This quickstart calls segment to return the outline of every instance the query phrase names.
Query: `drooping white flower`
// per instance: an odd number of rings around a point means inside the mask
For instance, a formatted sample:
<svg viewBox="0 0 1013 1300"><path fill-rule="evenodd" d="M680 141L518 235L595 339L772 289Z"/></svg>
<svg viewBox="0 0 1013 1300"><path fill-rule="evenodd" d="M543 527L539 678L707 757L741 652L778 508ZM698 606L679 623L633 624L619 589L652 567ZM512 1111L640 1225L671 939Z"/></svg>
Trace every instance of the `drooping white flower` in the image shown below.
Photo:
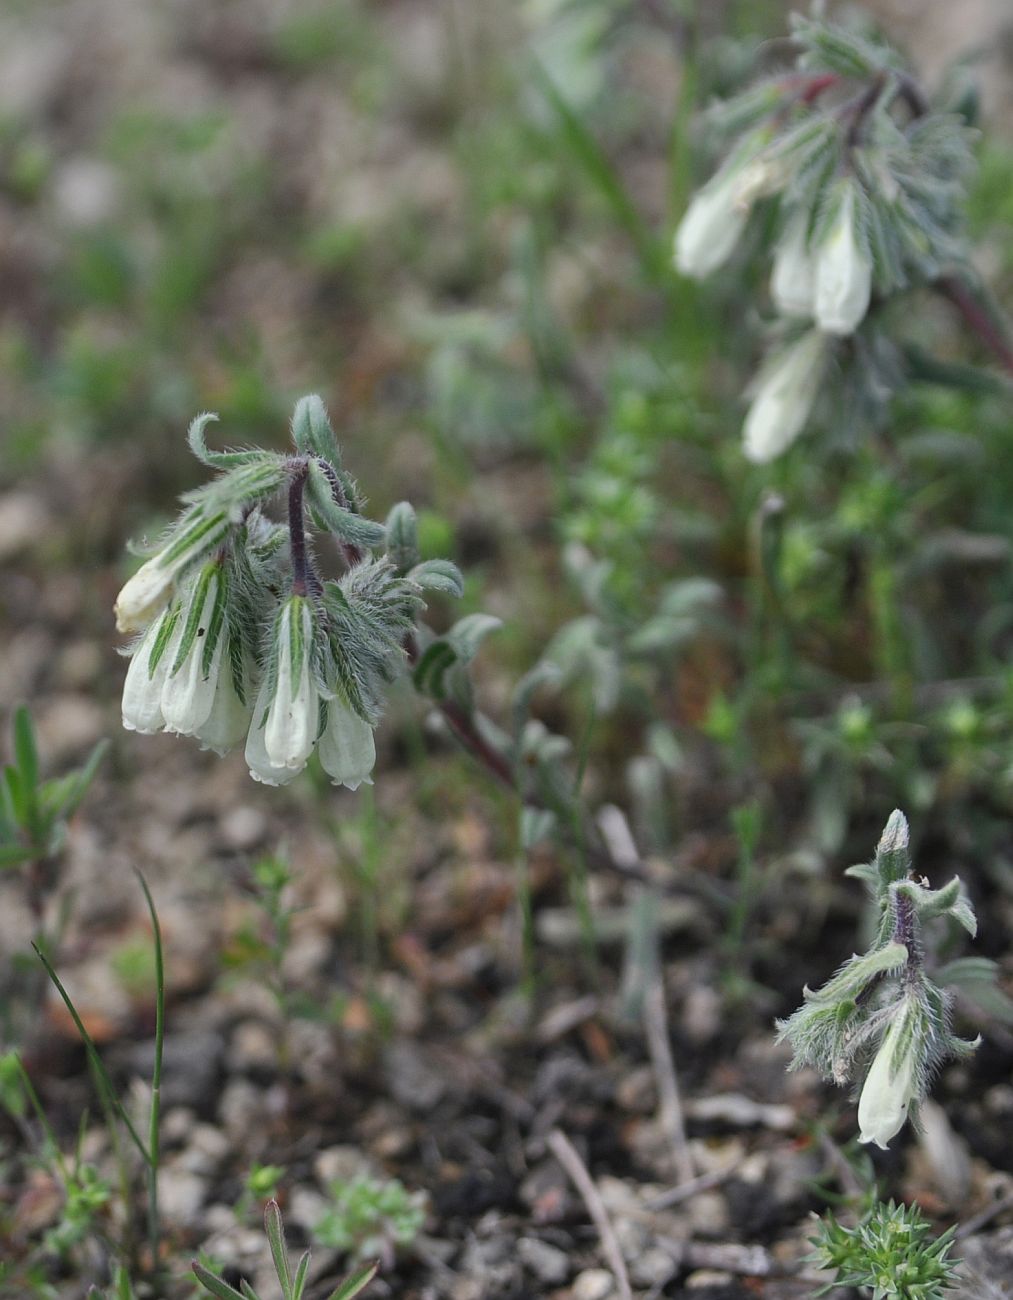
<svg viewBox="0 0 1013 1300"><path fill-rule="evenodd" d="M755 463L766 463L782 453L800 434L810 414L819 390L826 364L827 342L819 330L811 330L769 362L759 376L754 397L746 418L743 431L745 456Z"/></svg>
<svg viewBox="0 0 1013 1300"><path fill-rule="evenodd" d="M897 1059L897 1051L906 1018L902 1010L894 1016L884 1036L864 1082L859 1102L858 1115L861 1143L873 1143L885 1150L907 1120L910 1105L918 1094L914 1052L910 1048Z"/></svg>
<svg viewBox="0 0 1013 1300"><path fill-rule="evenodd" d="M220 544L232 526L226 514L220 513L211 516L197 515L185 519L162 549L143 564L121 589L114 607L118 632L125 633L142 631L168 604L174 594L177 580L185 570Z"/></svg>
<svg viewBox="0 0 1013 1300"><path fill-rule="evenodd" d="M702 280L724 263L733 252L746 226L752 206L757 199L776 188L781 171L773 162L761 154L746 161L729 162L704 186L694 195L677 229L675 239L675 264L681 274Z"/></svg>
<svg viewBox="0 0 1013 1300"><path fill-rule="evenodd" d="M813 314L815 287L815 260L808 246L808 217L804 212L795 215L788 224L775 250L771 280L771 295L776 306L784 315L809 317Z"/></svg>
<svg viewBox="0 0 1013 1300"><path fill-rule="evenodd" d="M815 317L818 325L829 334L846 335L853 333L865 316L870 302L872 279L872 261L857 227L858 213L856 192L853 182L845 182L836 215L816 255Z"/></svg>
<svg viewBox="0 0 1013 1300"><path fill-rule="evenodd" d="M248 732L253 712L252 703L253 699L254 679L252 669L247 662L244 678L245 703L240 698L234 683L233 666L227 654L219 671L213 703L207 718L193 733L203 749L209 749L223 756L241 742Z"/></svg>
<svg viewBox="0 0 1013 1300"><path fill-rule="evenodd" d="M122 696L122 724L125 729L145 734L153 734L163 729L162 692L171 662L171 644L179 617L179 609L168 609L147 628L132 655L125 679ZM156 659L153 668L151 661L154 654Z"/></svg>
<svg viewBox="0 0 1013 1300"><path fill-rule="evenodd" d="M211 565L189 589L182 606L178 627L169 649L172 657L163 686L161 705L166 731L193 736L209 717L219 686L219 677L226 638L223 632L223 576L219 565ZM179 658L186 645L186 653Z"/></svg>
<svg viewBox="0 0 1013 1300"><path fill-rule="evenodd" d="M375 762L375 745L372 727L347 706L337 700L331 700L328 705L327 723L320 739L318 752L322 766L336 785L344 785L353 790L364 782L368 782Z"/></svg>
<svg viewBox="0 0 1013 1300"><path fill-rule="evenodd" d="M273 649L274 663L266 674L257 697L247 740L246 756L253 778L269 784L284 784L303 770L316 742L319 724L320 697L311 663L314 629L312 610L304 596L293 596L284 604L277 620Z"/></svg>

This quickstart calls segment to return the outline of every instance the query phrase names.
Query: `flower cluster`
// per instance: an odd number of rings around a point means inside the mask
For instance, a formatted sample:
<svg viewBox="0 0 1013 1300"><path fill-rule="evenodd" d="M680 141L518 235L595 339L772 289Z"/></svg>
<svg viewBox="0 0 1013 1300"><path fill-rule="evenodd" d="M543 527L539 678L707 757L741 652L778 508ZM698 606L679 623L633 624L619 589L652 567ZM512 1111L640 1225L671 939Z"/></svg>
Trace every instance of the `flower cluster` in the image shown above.
<svg viewBox="0 0 1013 1300"><path fill-rule="evenodd" d="M370 778L375 759L373 730L382 713L384 688L400 666L425 586L460 594L460 575L447 561L418 562L413 513L407 502L395 507L388 528L365 517L356 486L342 468L336 440L319 397L298 402L292 427L295 454L287 456L256 450L215 453L207 448L203 434L211 415L200 416L190 428L189 443L200 461L219 472L212 482L184 497L184 510L161 544L124 586L115 604L118 630L137 633L122 695L123 726L147 734L163 731L190 736L221 755L243 742L251 776L268 785L285 785L303 770L314 751L333 782L353 789ZM310 550L307 523L336 540L346 568L340 578L323 579ZM264 508L287 488L288 522L276 523Z"/></svg>
<svg viewBox="0 0 1013 1300"><path fill-rule="evenodd" d="M907 821L897 810L887 823L872 864L850 868L848 873L866 880L878 913L879 927L875 943L866 954L852 957L822 989L804 991L804 1005L778 1025L780 1040L788 1039L795 1051L791 1069L809 1065L839 1085L863 1077L858 1109L860 1141L886 1148L925 1093L934 1070L949 1056L968 1054L977 1045L955 1038L949 1028L949 995L929 978L924 968L921 925L930 918L949 916L973 935L977 931L973 912L957 877L936 892L912 878Z"/></svg>
<svg viewBox="0 0 1013 1300"><path fill-rule="evenodd" d="M847 361L847 340L864 325L874 293L882 300L913 284L926 283L967 258L957 234L969 155L966 128L953 114L933 110L890 51L833 25L795 18L793 34L801 50L796 71L767 80L716 110L715 125L737 128L740 137L718 172L692 199L675 235L675 265L683 275L703 279L728 262L741 240L753 209L761 200L777 199L769 296L780 318L779 334L789 336L760 372L744 427L744 451L753 462L768 462L787 448L804 429L833 364Z"/></svg>

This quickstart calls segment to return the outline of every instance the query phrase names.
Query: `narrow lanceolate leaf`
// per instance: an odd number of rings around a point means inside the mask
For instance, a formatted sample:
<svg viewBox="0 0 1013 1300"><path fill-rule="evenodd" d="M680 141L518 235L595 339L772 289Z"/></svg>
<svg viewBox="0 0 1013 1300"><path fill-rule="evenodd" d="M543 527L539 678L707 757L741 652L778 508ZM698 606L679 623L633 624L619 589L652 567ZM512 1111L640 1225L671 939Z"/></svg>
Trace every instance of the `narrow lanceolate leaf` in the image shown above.
<svg viewBox="0 0 1013 1300"><path fill-rule="evenodd" d="M860 956L853 956L829 981L816 991L805 989L804 994L807 1001L829 1002L857 996L875 976L899 970L908 959L908 949L902 943L889 943L878 949Z"/></svg>
<svg viewBox="0 0 1013 1300"><path fill-rule="evenodd" d="M272 452L257 451L249 461L230 468L209 483L183 495L184 502L205 512L225 512L230 523L238 523L248 508L274 495L285 483L287 475L285 458Z"/></svg>
<svg viewBox="0 0 1013 1300"><path fill-rule="evenodd" d="M407 573L407 579L419 587L443 592L458 598L462 597L464 592L463 578L458 567L452 561L441 559L432 559L416 565Z"/></svg>
<svg viewBox="0 0 1013 1300"><path fill-rule="evenodd" d="M276 1201L270 1200L265 1210L264 1222L276 1270L285 1300L292 1300L292 1292L293 1282L287 1249L284 1239L283 1223L280 1209Z"/></svg>
<svg viewBox="0 0 1013 1300"><path fill-rule="evenodd" d="M96 743L83 767L62 778L45 783L41 792L41 801L44 813L51 816L69 817L76 811L95 776L99 765L110 743L104 738Z"/></svg>
<svg viewBox="0 0 1013 1300"><path fill-rule="evenodd" d="M384 544L385 530L383 525L347 509L336 501L331 483L325 470L316 460L310 464L307 482L307 495L314 521L322 530L330 532L341 541L360 547L374 548Z"/></svg>
<svg viewBox="0 0 1013 1300"><path fill-rule="evenodd" d="M205 514L202 509L187 512L169 543L156 558L155 563L161 568L179 564L187 564L209 553L225 539L232 525L228 516L223 510Z"/></svg>
<svg viewBox="0 0 1013 1300"><path fill-rule="evenodd" d="M14 715L14 750L16 762L24 780L31 789L37 786L39 777L39 765L33 725L28 709L24 706L19 706Z"/></svg>
<svg viewBox="0 0 1013 1300"><path fill-rule="evenodd" d="M215 468L229 468L236 465L251 463L263 457L264 453L256 449L213 452L206 446L205 431L207 424L218 421L217 413L206 412L197 416L191 423L188 430L187 439L192 452L205 465Z"/></svg>
<svg viewBox="0 0 1013 1300"><path fill-rule="evenodd" d="M293 1287L293 1300L302 1300L304 1290L310 1262L310 1252L306 1250L301 1257L298 1263L295 1275Z"/></svg>
<svg viewBox="0 0 1013 1300"><path fill-rule="evenodd" d="M27 708L21 705L16 711L14 721L14 748L19 776L20 792L23 804L22 822L31 839L37 839L40 830L38 789L39 765L33 726Z"/></svg>
<svg viewBox="0 0 1013 1300"><path fill-rule="evenodd" d="M374 1262L360 1268L343 1281L335 1291L329 1296L327 1300L353 1300L375 1276L378 1269L378 1262Z"/></svg>
<svg viewBox="0 0 1013 1300"><path fill-rule="evenodd" d="M297 402L292 421L292 435L295 446L303 454L322 457L336 469L340 468L341 462L340 449L323 401L318 395L312 394L303 397Z"/></svg>
<svg viewBox="0 0 1013 1300"><path fill-rule="evenodd" d="M222 595L218 577L220 566L208 565L200 574L195 585L189 594L189 602L176 655L170 670L173 675L177 673L190 654L199 631L203 626L205 639L209 637L209 628L202 618L212 584L218 584L216 599L220 601ZM221 616L218 620L219 631L221 624Z"/></svg>
<svg viewBox="0 0 1013 1300"><path fill-rule="evenodd" d="M149 654L148 667L148 673L149 679L153 678L159 663L166 652L181 616L181 612L178 607L170 613L164 616L157 632Z"/></svg>
<svg viewBox="0 0 1013 1300"><path fill-rule="evenodd" d="M872 75L888 61L890 52L865 40L857 34L837 25L793 15L792 28L794 39L806 50L799 65L806 69L833 72L849 78L864 79Z"/></svg>
<svg viewBox="0 0 1013 1300"><path fill-rule="evenodd" d="M205 1289L220 1300L244 1300L244 1295L215 1275L194 1259L191 1265L192 1271L198 1280Z"/></svg>

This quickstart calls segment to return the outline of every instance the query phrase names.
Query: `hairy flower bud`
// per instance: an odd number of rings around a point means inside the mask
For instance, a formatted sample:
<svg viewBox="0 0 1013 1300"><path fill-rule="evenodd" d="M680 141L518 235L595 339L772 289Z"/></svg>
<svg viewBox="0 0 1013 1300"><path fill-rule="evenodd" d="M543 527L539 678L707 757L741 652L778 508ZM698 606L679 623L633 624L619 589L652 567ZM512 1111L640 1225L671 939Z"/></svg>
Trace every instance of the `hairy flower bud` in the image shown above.
<svg viewBox="0 0 1013 1300"><path fill-rule="evenodd" d="M303 596L292 596L283 606L277 619L272 652L274 659L258 694L247 740L246 756L253 778L268 784L284 784L302 771L315 745L319 726L320 697L311 663L314 632L314 621L309 601Z"/></svg>
<svg viewBox="0 0 1013 1300"><path fill-rule="evenodd" d="M871 293L872 262L857 229L858 214L854 184L848 181L844 187L837 212L824 240L817 251L816 263L815 312L817 324L828 333L844 335L852 334L867 314Z"/></svg>
<svg viewBox="0 0 1013 1300"><path fill-rule="evenodd" d="M230 521L223 513L206 516L199 512L186 516L163 548L143 564L121 589L114 607L118 632L125 633L141 631L164 609L173 596L178 577L196 561L209 554L224 539L230 528Z"/></svg>
<svg viewBox="0 0 1013 1300"><path fill-rule="evenodd" d="M170 646L179 617L178 609L169 609L148 627L133 652L124 683L122 698L122 724L125 729L145 734L154 734L163 729L162 692L172 662Z"/></svg>
<svg viewBox="0 0 1013 1300"><path fill-rule="evenodd" d="M324 769L331 778L333 784L344 785L353 790L364 782L368 782L375 762L375 747L372 727L349 708L335 699L328 703L327 723L319 741L319 758Z"/></svg>
<svg viewBox="0 0 1013 1300"><path fill-rule="evenodd" d="M898 1050L906 1017L901 1008L892 1019L866 1077L859 1100L858 1117L861 1143L873 1143L885 1150L907 1120L910 1104L918 1095L915 1055L909 1044L898 1060Z"/></svg>
<svg viewBox="0 0 1013 1300"><path fill-rule="evenodd" d="M744 424L744 451L748 459L756 463L768 462L783 452L800 434L810 414L820 387L826 360L826 341L818 330L807 333L769 363L759 377L754 397Z"/></svg>
<svg viewBox="0 0 1013 1300"><path fill-rule="evenodd" d="M791 219L775 250L771 280L771 296L779 311L788 316L810 317L813 313L815 286L815 261L808 247L808 221L806 213L798 213Z"/></svg>
<svg viewBox="0 0 1013 1300"><path fill-rule="evenodd" d="M702 188L694 195L678 227L675 238L675 262L680 274L699 279L707 277L730 257L744 230L754 201L778 187L781 171L769 158L754 153L748 160L728 163Z"/></svg>

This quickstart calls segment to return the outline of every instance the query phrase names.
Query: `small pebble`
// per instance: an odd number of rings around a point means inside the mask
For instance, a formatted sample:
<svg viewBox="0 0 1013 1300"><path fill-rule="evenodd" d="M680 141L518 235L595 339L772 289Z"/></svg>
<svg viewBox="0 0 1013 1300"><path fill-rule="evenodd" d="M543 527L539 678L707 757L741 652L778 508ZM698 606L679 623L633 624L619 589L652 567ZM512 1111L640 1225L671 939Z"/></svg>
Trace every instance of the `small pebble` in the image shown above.
<svg viewBox="0 0 1013 1300"><path fill-rule="evenodd" d="M603 1300L614 1293L614 1281L613 1276L608 1270L593 1268L582 1271L574 1281L572 1289L572 1300Z"/></svg>

